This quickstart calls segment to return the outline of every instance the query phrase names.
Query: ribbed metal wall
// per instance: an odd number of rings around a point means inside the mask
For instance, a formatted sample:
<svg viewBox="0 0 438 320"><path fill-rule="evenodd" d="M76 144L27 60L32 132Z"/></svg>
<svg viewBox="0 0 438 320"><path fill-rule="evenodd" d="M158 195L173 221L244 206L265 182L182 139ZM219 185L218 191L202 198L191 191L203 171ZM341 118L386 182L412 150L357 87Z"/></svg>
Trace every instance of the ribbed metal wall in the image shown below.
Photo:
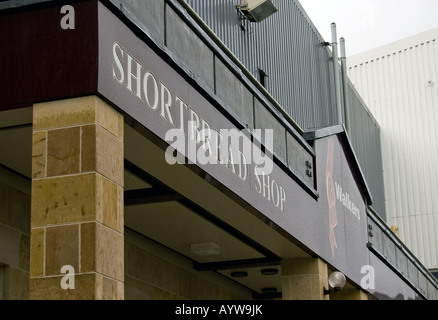
<svg viewBox="0 0 438 320"><path fill-rule="evenodd" d="M429 268L438 268L438 146L437 142L438 130L438 29L428 32L353 58L349 70L350 77L381 125L384 175L386 190L386 206L389 224L399 227L398 235L422 262Z"/></svg>
<svg viewBox="0 0 438 320"><path fill-rule="evenodd" d="M246 33L240 29L239 16L235 6L240 4L240 0L188 0L187 2L204 20L210 27L254 76L259 77L258 68L262 69L268 75L267 88L273 96L303 129L325 126L335 124L336 114L332 84L331 57L328 49L322 46L323 39L312 25L298 2L291 0L279 0L274 2L279 10L279 14L275 14L261 23L249 23ZM316 104L318 108L312 108Z"/></svg>
<svg viewBox="0 0 438 320"><path fill-rule="evenodd" d="M348 103L350 111L350 123L351 131L349 135L357 157L366 178L373 197L373 208L384 219L386 219L385 200L385 193L383 179L382 152L381 147L380 127L373 115L369 110L361 97L354 87L350 80L348 80Z"/></svg>
<svg viewBox="0 0 438 320"><path fill-rule="evenodd" d="M324 40L305 12L298 0L273 0L279 12L260 23L249 23L246 32L241 30L236 5L242 2L238 0L185 0L209 26L255 77L259 77L258 68L262 69L268 76L266 87L271 94L303 130L336 125L337 117L335 98L333 64L331 50L323 45ZM352 127L352 141L375 201L373 207L385 219L379 128L374 120L353 88L349 85L349 104L353 111Z"/></svg>

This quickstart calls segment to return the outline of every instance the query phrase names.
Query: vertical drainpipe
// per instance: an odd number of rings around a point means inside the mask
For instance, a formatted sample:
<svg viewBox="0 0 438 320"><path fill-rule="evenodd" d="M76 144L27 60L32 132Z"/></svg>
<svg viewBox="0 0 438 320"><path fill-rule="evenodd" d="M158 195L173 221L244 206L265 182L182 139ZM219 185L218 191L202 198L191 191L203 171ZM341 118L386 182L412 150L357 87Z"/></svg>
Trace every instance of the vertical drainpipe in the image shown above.
<svg viewBox="0 0 438 320"><path fill-rule="evenodd" d="M337 38L336 23L332 23L331 25L332 37L332 41L333 63L334 68L335 90L336 97L337 117L337 124L343 124L342 99L341 101L340 75L340 68L338 54L338 45Z"/></svg>
<svg viewBox="0 0 438 320"><path fill-rule="evenodd" d="M348 77L347 73L346 52L345 40L344 38L340 38L340 51L341 55L340 57L341 61L342 75L343 89L344 111L344 115L345 125L346 129L349 134L351 133L350 128L350 117L349 112L350 112L349 108L348 97Z"/></svg>

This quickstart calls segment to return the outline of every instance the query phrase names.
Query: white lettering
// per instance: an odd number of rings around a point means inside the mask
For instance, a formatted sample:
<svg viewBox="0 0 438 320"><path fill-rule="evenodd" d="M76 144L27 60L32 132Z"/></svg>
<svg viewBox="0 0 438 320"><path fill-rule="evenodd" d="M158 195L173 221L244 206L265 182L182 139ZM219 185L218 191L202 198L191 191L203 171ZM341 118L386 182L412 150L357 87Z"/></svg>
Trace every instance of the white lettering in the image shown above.
<svg viewBox="0 0 438 320"><path fill-rule="evenodd" d="M145 97L145 99L147 103L152 110L156 110L158 108L159 100L159 90L157 81L155 77L150 71L146 72L143 78L143 89ZM153 81L152 82L152 98L149 92L149 80ZM151 103L151 100L153 100L153 103Z"/></svg>
<svg viewBox="0 0 438 320"><path fill-rule="evenodd" d="M175 314L178 315L199 315L204 317L202 318L206 318L208 315L210 308L208 307L193 307L187 306L184 304L183 303L182 307L177 307L175 310Z"/></svg>
<svg viewBox="0 0 438 320"><path fill-rule="evenodd" d="M228 162L227 167L232 170L232 172L236 174L235 166L234 155L234 151L232 147L230 146L228 150L229 150L228 157Z"/></svg>
<svg viewBox="0 0 438 320"><path fill-rule="evenodd" d="M189 160L189 164L196 164L197 162L197 148L198 144L200 141L198 140L200 136L199 131L199 125L200 124L195 121L189 121L188 126L188 135L189 137L193 137L196 139L188 139L188 154L187 156Z"/></svg>
<svg viewBox="0 0 438 320"><path fill-rule="evenodd" d="M274 206L278 207L279 206L280 198L280 190L278 184L275 180L272 180L271 186L272 196L272 201L274 205ZM275 193L274 191L275 189ZM276 200L275 198L276 196Z"/></svg>
<svg viewBox="0 0 438 320"><path fill-rule="evenodd" d="M179 129L184 132L184 122L185 124L184 116L186 111L188 107L188 105L177 96L175 100L176 103L179 103L180 119L180 124Z"/></svg>
<svg viewBox="0 0 438 320"><path fill-rule="evenodd" d="M339 184L335 182L336 196L338 201L342 203L344 206L355 218L359 220L361 219L360 215L360 211L357 207L350 199L350 194L346 192L343 192L343 188Z"/></svg>
<svg viewBox="0 0 438 320"><path fill-rule="evenodd" d="M224 147L224 136L218 132L217 132L215 141L216 143L215 147L216 151L216 157L220 164L226 165L228 156L228 152L226 147Z"/></svg>
<svg viewBox="0 0 438 320"><path fill-rule="evenodd" d="M161 116L172 124L174 125L173 119L170 110L170 108L172 104L172 96L170 90L162 83L160 83L161 89Z"/></svg>
<svg viewBox="0 0 438 320"><path fill-rule="evenodd" d="M240 157L238 162L239 166L239 176L242 180L246 180L248 175L248 162L244 154L245 153L239 152Z"/></svg>
<svg viewBox="0 0 438 320"><path fill-rule="evenodd" d="M135 61L131 55L127 54L127 67L128 71L127 84L127 88L141 100L142 100L141 91L141 74L142 66L136 60ZM136 72L135 75L132 71L132 65L135 64L136 66ZM132 86L133 78L136 82L136 90L134 90Z"/></svg>
<svg viewBox="0 0 438 320"><path fill-rule="evenodd" d="M212 153L211 142L210 144L211 138L211 129L209 124L203 119L201 119L201 125L202 129L200 133L200 137L202 145L203 148L211 154Z"/></svg>
<svg viewBox="0 0 438 320"><path fill-rule="evenodd" d="M210 143L216 141L211 139L212 131L208 123L203 119L201 119L202 126L202 130L198 133L201 140L201 146L198 151L198 156L197 160L199 164L203 165L210 164L219 164L214 154L214 147Z"/></svg>
<svg viewBox="0 0 438 320"><path fill-rule="evenodd" d="M262 183L260 178L261 172L261 170L257 165L255 166L254 175L256 179L256 183L255 187L257 192L260 193L262 192Z"/></svg>
<svg viewBox="0 0 438 320"><path fill-rule="evenodd" d="M284 212L285 210L286 194L286 190L278 182L256 165L254 170L254 174L256 179L255 188L258 193L271 202L274 206L278 208Z"/></svg>
<svg viewBox="0 0 438 320"><path fill-rule="evenodd" d="M227 316L227 312L226 309L224 305L222 305L219 311L219 315L222 315L220 314L225 313Z"/></svg>
<svg viewBox="0 0 438 320"><path fill-rule="evenodd" d="M263 305L221 305L221 307L219 311L219 315L225 314L226 315L245 315L247 316L254 317L257 315L263 315L263 313L261 309Z"/></svg>
<svg viewBox="0 0 438 320"><path fill-rule="evenodd" d="M270 183L270 176L265 173L263 173L262 178L263 184L262 182L263 190L263 196L269 200L271 200Z"/></svg>
<svg viewBox="0 0 438 320"><path fill-rule="evenodd" d="M199 130L200 125L200 121L199 117L195 111L191 109L190 110L189 132L189 136L191 140L193 140L197 144L201 143L201 136Z"/></svg>
<svg viewBox="0 0 438 320"><path fill-rule="evenodd" d="M125 73L123 67L122 61L123 61L124 50L122 49L118 43L114 43L113 48L113 55L115 63L115 66L113 62L113 78L117 80L119 83L123 84L125 79ZM117 55L117 50L120 52L121 56L120 58L118 54ZM116 72L115 67L117 67L117 69L119 76L118 76Z"/></svg>
<svg viewBox="0 0 438 320"><path fill-rule="evenodd" d="M280 186L280 207L281 211L284 211L284 206L286 199L286 192L284 188Z"/></svg>

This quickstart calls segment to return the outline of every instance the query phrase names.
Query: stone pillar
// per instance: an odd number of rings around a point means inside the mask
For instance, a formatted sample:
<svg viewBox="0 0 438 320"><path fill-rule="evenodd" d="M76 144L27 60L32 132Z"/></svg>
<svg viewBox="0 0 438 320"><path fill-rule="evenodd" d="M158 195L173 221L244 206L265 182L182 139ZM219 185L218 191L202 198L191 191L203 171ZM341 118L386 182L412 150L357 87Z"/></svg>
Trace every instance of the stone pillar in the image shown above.
<svg viewBox="0 0 438 320"><path fill-rule="evenodd" d="M291 259L282 261L281 269L282 275L282 291L284 300L329 300L328 296L324 295L324 287L328 289L328 271L327 264L318 258L304 258L302 259Z"/></svg>
<svg viewBox="0 0 438 320"><path fill-rule="evenodd" d="M123 128L124 123L123 116L96 96L92 96L38 104L34 105L33 114L32 183L31 209L30 299L79 299L84 300L107 299L124 299L124 268L123 163L124 159ZM61 270L65 266L70 266L65 270ZM74 274L70 273L74 268Z"/></svg>

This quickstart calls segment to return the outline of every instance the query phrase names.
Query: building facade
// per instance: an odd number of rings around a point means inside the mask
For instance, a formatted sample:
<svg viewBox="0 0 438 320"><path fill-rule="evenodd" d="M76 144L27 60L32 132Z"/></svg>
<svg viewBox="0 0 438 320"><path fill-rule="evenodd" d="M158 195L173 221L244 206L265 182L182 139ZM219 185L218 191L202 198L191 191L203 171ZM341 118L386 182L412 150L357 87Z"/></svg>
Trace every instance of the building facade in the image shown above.
<svg viewBox="0 0 438 320"><path fill-rule="evenodd" d="M237 32L235 39L257 34L260 48L270 48L262 28L277 28L287 16L301 27L288 33L307 46L288 45L304 63L283 58L286 84L283 89L273 80L281 73L272 71L279 60L265 53L265 66L255 59L251 64L209 26L202 12L219 13L219 7L206 8L214 2L167 1L65 1L6 1L0 5L0 40L9 45L1 54L0 111L0 282L2 299L152 299L227 300L250 299L318 300L339 299L437 299L438 285L434 277L386 226L375 206L379 198L379 153L371 152L372 140L378 141L379 128L351 85L345 86L352 106L348 133L343 123L337 123L333 56L297 2L277 1L278 13L257 25L241 15L234 1L227 1L232 15L225 14L212 20L230 30ZM341 271L348 281L338 294L327 294L329 275ZM259 57L256 51L247 53L247 59ZM286 95L287 88L295 90L293 95ZM247 51L254 47L249 37ZM361 139L360 130L368 133Z"/></svg>
<svg viewBox="0 0 438 320"><path fill-rule="evenodd" d="M426 266L432 270L438 269L437 241L438 217L438 205L434 196L437 187L435 182L438 173L435 165L438 153L436 141L436 108L438 104L438 92L436 86L438 67L437 57L438 51L436 40L438 36L438 30L436 29L349 58L349 76L381 126L382 149L385 187L387 220L389 225L394 227L399 237Z"/></svg>

